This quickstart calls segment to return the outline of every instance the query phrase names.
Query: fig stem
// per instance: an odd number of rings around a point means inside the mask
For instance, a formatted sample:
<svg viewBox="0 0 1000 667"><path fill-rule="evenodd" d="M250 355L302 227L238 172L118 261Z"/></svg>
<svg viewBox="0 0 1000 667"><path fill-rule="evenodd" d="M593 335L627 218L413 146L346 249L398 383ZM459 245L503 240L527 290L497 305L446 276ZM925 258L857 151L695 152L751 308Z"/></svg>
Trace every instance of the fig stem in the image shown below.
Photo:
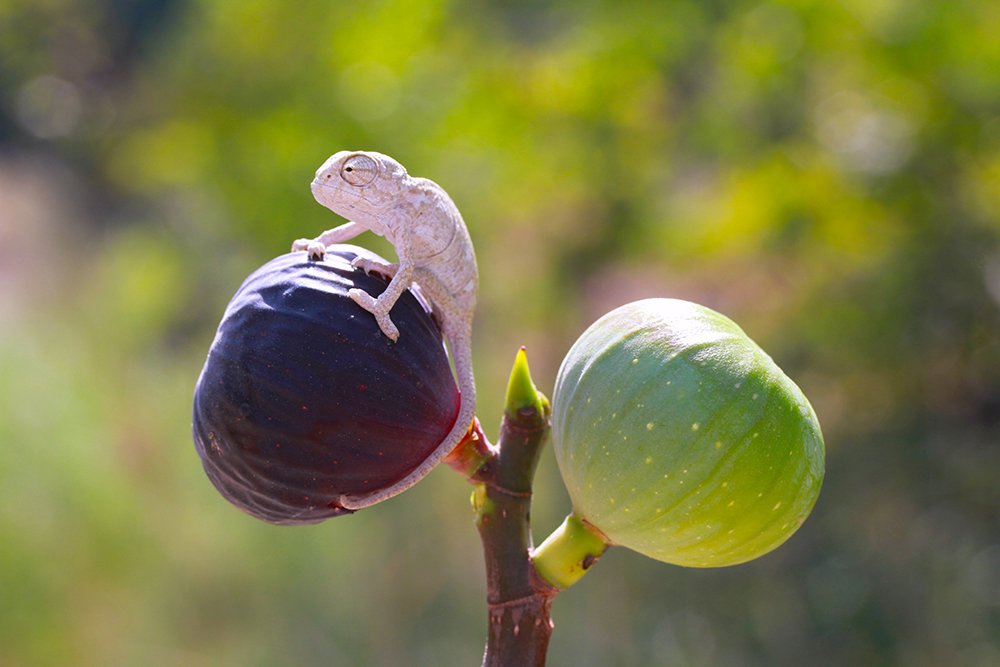
<svg viewBox="0 0 1000 667"><path fill-rule="evenodd" d="M475 485L473 500L477 528L483 545L487 584L488 632L483 667L544 667L552 626L550 612L552 599L559 590L539 576L531 559L530 507L533 479L541 450L549 434L549 402L531 383L524 348L517 354L509 385L497 446L490 445L476 421L470 434L448 459L448 463Z"/></svg>
<svg viewBox="0 0 1000 667"><path fill-rule="evenodd" d="M562 591L577 582L603 554L610 545L601 533L571 513L564 521L532 554L533 563L540 577L548 583Z"/></svg>
<svg viewBox="0 0 1000 667"><path fill-rule="evenodd" d="M475 480L476 475L480 468L495 457L497 448L490 443L482 429L478 418L474 418L469 431L463 439L442 461L451 468L471 481Z"/></svg>

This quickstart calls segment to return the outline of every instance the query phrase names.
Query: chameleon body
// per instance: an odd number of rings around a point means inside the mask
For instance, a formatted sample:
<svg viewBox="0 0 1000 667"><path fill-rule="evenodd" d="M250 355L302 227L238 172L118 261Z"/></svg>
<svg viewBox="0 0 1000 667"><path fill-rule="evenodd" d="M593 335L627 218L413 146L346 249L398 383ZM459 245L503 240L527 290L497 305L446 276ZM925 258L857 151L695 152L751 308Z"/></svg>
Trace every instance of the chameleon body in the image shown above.
<svg viewBox="0 0 1000 667"><path fill-rule="evenodd" d="M456 371L461 398L458 416L449 433L423 464L393 487L366 495L341 497L341 505L350 510L371 505L400 492L417 482L461 441L468 431L474 418L476 398L471 349L472 320L476 302L478 275L474 251L467 228L457 208L445 191L433 181L408 175L403 166L388 156L374 152L342 151L331 156L317 171L310 189L318 202L350 221L311 239L299 239L292 244L292 251L306 250L315 259L323 257L327 246L348 241L367 230L384 237L394 246L399 263L387 264L357 257L352 265L368 272L376 272L391 278L388 287L376 298L360 289L350 289L349 296L364 309L373 314L383 334L393 341L398 340L399 332L389 315L394 303L414 283L429 301L448 343Z"/></svg>

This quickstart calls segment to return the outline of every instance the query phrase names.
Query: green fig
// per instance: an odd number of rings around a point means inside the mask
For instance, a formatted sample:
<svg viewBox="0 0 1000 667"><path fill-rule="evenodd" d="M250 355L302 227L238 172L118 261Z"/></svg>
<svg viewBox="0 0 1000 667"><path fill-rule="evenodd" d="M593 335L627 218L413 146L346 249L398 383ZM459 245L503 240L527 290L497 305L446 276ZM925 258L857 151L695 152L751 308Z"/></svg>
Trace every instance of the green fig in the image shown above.
<svg viewBox="0 0 1000 667"><path fill-rule="evenodd" d="M728 318L701 305L674 299L649 299L624 305L596 321L574 344L559 369L553 400L553 441L559 468L572 500L575 517L608 544L621 545L658 560L682 566L719 567L746 562L777 548L799 528L816 502L824 475L824 445L817 417L803 393L756 343Z"/></svg>

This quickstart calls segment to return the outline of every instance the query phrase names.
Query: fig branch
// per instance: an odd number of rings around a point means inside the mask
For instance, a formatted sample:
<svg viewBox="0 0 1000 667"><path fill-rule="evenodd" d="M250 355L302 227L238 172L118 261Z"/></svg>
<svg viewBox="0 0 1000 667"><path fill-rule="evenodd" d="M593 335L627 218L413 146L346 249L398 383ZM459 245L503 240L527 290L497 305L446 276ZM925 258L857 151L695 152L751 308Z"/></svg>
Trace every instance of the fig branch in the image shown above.
<svg viewBox="0 0 1000 667"><path fill-rule="evenodd" d="M225 499L254 517L276 524L308 524L347 514L403 492L426 475L443 458L474 485L473 505L485 555L489 614L484 667L543 667L552 630L550 610L554 596L580 579L613 543L669 564L716 568L746 562L775 549L795 532L812 510L824 478L825 451L818 419L802 392L732 320L700 305L674 299L646 299L621 306L592 324L574 344L560 366L551 403L533 385L523 347L517 354L509 381L498 443L491 445L474 418L475 390L469 341L476 283L475 260L464 224L442 190L426 179L408 180L403 166L380 154L343 152L333 156L313 185L318 199L336 211L352 211L366 198L351 188L379 183L374 192L406 204L438 202L415 218L380 219L382 208L365 213L397 248L398 266L362 248L328 243L353 237L359 231L353 221L295 246L307 250L279 256L248 276L228 305L195 388L191 432L205 472ZM531 541L530 510L534 472L551 429L555 456L574 507L564 522L535 550ZM401 285L419 268L430 281L421 285L433 298L434 310ZM425 248L446 248L408 266L405 252L417 237ZM458 387L441 337L447 338L458 380ZM417 219L436 221L412 230L406 225Z"/></svg>
<svg viewBox="0 0 1000 667"><path fill-rule="evenodd" d="M530 377L523 347L517 355L508 385L505 409L497 445L490 444L476 420L469 435L446 461L475 485L472 501L483 546L487 579L488 635L483 667L544 666L553 625L550 616L551 600L559 590L538 576L531 558L530 509L533 479L541 450L549 434L550 409L548 400L538 392Z"/></svg>

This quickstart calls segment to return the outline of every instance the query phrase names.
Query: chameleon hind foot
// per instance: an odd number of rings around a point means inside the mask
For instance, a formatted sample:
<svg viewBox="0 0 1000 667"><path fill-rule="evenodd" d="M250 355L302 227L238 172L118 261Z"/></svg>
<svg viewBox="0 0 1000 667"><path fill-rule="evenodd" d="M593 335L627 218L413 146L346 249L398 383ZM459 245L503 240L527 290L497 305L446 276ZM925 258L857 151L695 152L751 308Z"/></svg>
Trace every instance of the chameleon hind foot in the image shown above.
<svg viewBox="0 0 1000 667"><path fill-rule="evenodd" d="M399 331L389 316L388 310L384 308L383 303L362 290L355 288L351 288L348 292L349 297L365 310L372 314L375 318L383 334L395 343L399 337Z"/></svg>

